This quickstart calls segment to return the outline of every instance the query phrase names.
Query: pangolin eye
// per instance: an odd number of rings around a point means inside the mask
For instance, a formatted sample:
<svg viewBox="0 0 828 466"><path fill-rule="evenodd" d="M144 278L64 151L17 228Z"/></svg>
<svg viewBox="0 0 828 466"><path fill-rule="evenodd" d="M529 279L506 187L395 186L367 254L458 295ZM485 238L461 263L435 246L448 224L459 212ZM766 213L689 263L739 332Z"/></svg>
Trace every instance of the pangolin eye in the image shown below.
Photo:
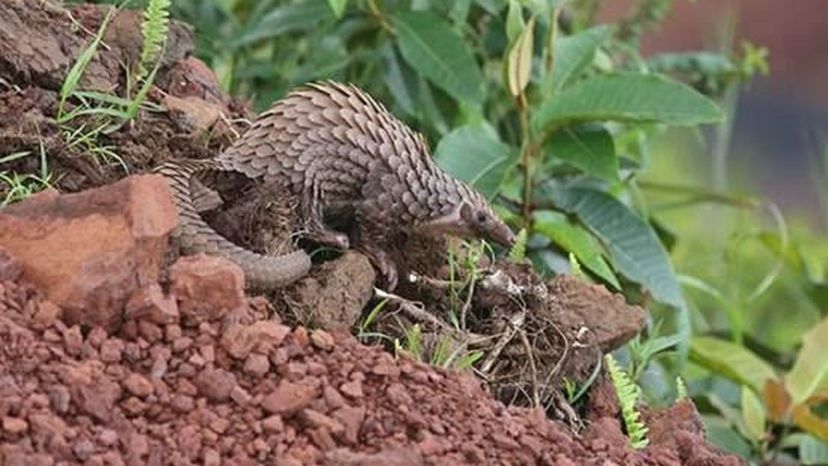
<svg viewBox="0 0 828 466"><path fill-rule="evenodd" d="M480 223L485 223L487 219L487 215L483 212L479 212L477 215L477 222Z"/></svg>

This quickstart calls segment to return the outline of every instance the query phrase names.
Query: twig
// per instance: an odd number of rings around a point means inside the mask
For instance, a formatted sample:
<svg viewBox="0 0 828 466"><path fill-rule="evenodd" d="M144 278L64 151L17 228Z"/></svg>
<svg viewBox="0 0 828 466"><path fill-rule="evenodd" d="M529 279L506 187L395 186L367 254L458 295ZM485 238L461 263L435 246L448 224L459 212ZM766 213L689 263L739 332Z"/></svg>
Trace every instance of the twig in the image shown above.
<svg viewBox="0 0 828 466"><path fill-rule="evenodd" d="M517 332L521 329L525 321L526 314L524 308L521 313L514 315L509 322L509 330L503 333L501 337L490 352L486 359L481 366L481 372L488 375L489 372L496 361L504 349L512 339Z"/></svg>
<svg viewBox="0 0 828 466"><path fill-rule="evenodd" d="M423 309L419 303L415 303L400 296L382 290L374 287L375 296L382 299L386 299L398 303L400 307L408 317L418 322L429 324L444 332L446 332L458 338L462 342L466 340L468 345L476 345L491 339L493 337L474 333L458 331Z"/></svg>
<svg viewBox="0 0 828 466"><path fill-rule="evenodd" d="M531 345L525 332L518 330L528 358L532 379L533 407L541 406L540 398L538 390L538 384L537 371Z"/></svg>

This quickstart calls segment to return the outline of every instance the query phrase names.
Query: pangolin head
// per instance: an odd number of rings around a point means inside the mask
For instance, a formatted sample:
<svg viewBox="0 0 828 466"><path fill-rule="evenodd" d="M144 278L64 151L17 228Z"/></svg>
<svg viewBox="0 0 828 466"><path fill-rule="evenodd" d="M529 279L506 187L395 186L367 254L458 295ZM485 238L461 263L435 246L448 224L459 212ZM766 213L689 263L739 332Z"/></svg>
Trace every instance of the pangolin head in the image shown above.
<svg viewBox="0 0 828 466"><path fill-rule="evenodd" d="M424 227L429 230L447 233L462 236L472 236L492 241L507 247L512 246L515 241L515 235L511 230L498 216L483 196L461 182L458 182L458 196L452 196L454 200L448 207L447 213L425 222Z"/></svg>

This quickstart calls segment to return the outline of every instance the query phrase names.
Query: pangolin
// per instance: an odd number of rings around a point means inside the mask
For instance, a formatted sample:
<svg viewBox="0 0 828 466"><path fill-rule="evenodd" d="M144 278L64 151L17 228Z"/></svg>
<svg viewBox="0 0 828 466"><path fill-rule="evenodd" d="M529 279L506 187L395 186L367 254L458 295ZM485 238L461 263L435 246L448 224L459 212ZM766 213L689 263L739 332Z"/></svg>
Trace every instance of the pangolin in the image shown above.
<svg viewBox="0 0 828 466"><path fill-rule="evenodd" d="M248 177L282 185L299 198L300 215L305 223L304 236L312 241L344 249L352 246L367 255L390 289L397 284L397 269L385 251L392 232L413 231L482 237L507 246L514 242L513 232L498 217L483 196L466 184L445 172L434 163L424 137L393 116L382 104L356 86L329 81L305 85L290 92L257 118L250 128L233 144L211 161L168 162L155 170L167 177L174 192L181 219L178 233L184 253L202 252L226 257L240 265L252 285L264 288L283 286L306 274L310 266L309 256L301 250L280 256L260 255L239 247L220 236L203 221L197 212L216 205L209 198L216 193L203 186L193 175L205 170L236 171ZM350 215L350 232L335 231L325 223L331 212Z"/></svg>

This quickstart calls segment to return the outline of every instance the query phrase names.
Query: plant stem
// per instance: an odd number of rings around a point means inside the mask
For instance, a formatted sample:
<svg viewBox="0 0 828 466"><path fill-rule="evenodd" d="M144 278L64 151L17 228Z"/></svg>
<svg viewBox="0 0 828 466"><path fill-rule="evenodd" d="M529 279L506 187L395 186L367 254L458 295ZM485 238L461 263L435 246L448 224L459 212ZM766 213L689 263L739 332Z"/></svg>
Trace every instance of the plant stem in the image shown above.
<svg viewBox="0 0 828 466"><path fill-rule="evenodd" d="M522 214L524 227L528 229L531 223L532 203L532 194L534 174L533 173L533 155L535 151L529 126L529 122L528 109L525 94L521 92L516 99L520 122L522 141L521 163L524 169L524 179L523 200L521 212Z"/></svg>

